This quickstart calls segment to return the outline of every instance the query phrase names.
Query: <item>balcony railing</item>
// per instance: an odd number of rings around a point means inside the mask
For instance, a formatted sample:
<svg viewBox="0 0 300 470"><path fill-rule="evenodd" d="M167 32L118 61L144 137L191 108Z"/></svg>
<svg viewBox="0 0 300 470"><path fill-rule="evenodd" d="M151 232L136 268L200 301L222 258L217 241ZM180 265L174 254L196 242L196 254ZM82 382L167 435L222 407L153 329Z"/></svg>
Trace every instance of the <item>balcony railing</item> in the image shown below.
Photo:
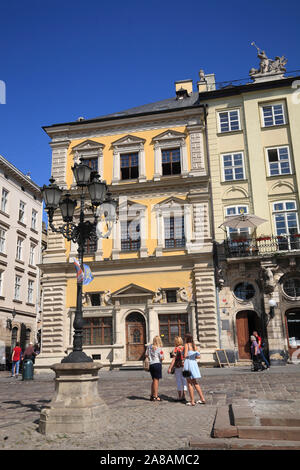
<svg viewBox="0 0 300 470"><path fill-rule="evenodd" d="M300 234L292 234L294 235L264 236L253 238L248 238L228 239L224 241L226 257L232 258L237 257L262 256L278 252L288 252L296 250L300 250Z"/></svg>

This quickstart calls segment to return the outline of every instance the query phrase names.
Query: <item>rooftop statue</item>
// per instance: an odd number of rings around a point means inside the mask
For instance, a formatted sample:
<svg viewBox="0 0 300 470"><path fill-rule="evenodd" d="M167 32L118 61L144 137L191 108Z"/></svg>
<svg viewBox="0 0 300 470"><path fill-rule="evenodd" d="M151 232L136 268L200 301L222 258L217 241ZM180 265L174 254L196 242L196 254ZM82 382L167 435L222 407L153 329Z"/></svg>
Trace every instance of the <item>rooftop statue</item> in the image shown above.
<svg viewBox="0 0 300 470"><path fill-rule="evenodd" d="M255 46L258 52L257 56L260 60L260 65L259 69L251 68L249 75L254 79L260 78L264 78L275 75L280 75L281 77L275 77L277 78L282 78L285 71L286 73L286 68L284 67L287 63L287 59L283 56L276 56L274 60L268 58L264 50L262 50L256 46L255 42L252 42L251 45Z"/></svg>

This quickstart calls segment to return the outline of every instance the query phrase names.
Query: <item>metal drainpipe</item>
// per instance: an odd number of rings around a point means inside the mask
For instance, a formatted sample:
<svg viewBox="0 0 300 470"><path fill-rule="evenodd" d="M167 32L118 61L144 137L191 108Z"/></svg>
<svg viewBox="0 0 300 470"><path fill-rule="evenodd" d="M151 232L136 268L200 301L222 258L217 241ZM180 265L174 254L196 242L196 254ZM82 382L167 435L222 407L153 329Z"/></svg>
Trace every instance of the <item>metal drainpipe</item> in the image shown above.
<svg viewBox="0 0 300 470"><path fill-rule="evenodd" d="M207 159L208 170L209 182L209 194L211 202L210 208L211 210L211 216L210 220L211 224L211 229L213 245L213 259L214 263L215 285L216 300L217 314L218 332L219 340L219 348L222 349L221 330L220 308L219 301L219 289L216 282L216 270L218 266L218 255L216 242L215 238L214 217L213 199L211 183L211 177L210 158L208 140L207 129L207 125L208 105L204 103L204 109L205 131L205 136Z"/></svg>

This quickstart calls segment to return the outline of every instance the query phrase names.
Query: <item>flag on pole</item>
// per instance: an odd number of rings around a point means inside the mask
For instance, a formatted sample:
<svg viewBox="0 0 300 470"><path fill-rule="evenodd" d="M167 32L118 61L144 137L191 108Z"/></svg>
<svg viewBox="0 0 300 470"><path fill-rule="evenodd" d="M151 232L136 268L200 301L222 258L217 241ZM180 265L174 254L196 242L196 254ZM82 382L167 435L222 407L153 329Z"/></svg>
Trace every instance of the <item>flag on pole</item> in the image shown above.
<svg viewBox="0 0 300 470"><path fill-rule="evenodd" d="M88 285L91 281L92 283L93 278L90 267L87 265L85 264L83 265L84 269L84 276L83 283L84 285Z"/></svg>
<svg viewBox="0 0 300 470"><path fill-rule="evenodd" d="M79 262L76 258L73 258L73 261L75 265L76 273L77 277L77 281L79 282L83 281L84 277L84 274Z"/></svg>

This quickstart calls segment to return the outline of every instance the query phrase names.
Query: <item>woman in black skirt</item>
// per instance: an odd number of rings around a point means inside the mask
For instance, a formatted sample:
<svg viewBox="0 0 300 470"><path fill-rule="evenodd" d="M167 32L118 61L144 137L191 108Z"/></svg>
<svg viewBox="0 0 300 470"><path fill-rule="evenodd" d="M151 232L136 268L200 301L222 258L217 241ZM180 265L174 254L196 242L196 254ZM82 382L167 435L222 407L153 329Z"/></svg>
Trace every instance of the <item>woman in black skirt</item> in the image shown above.
<svg viewBox="0 0 300 470"><path fill-rule="evenodd" d="M160 336L155 336L153 339L153 343L147 347L145 356L149 358L149 371L152 377L151 392L150 401L162 401L158 395L158 391L159 381L162 377L162 362L164 358L164 354L162 348L162 344Z"/></svg>

